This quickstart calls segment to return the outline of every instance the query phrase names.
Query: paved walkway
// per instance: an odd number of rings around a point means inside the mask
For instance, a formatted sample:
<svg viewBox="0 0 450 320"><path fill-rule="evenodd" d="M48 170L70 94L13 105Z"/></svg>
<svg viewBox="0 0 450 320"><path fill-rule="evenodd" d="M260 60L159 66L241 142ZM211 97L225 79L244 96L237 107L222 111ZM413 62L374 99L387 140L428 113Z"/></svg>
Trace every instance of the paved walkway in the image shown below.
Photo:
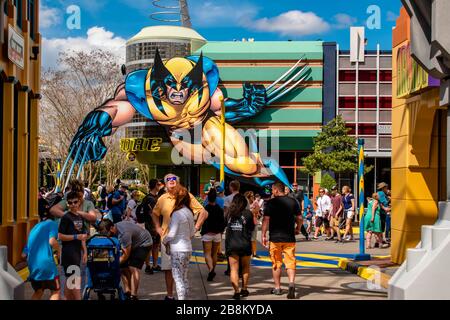
<svg viewBox="0 0 450 320"><path fill-rule="evenodd" d="M331 299L343 300L356 299L386 299L388 294L366 290L365 280L353 274L339 269L337 265L340 257L351 258L358 250L358 241L341 244L322 240L310 241L304 241L303 236L298 236L297 249L297 275L296 279L297 293L297 298L302 300ZM226 269L226 263L219 263L216 270L217 276L213 282L206 281L208 271L201 250L202 246L200 238L196 237L193 242L194 252L190 265L191 291L191 298L197 300L221 300L230 299L233 292L228 277L223 274ZM273 285L270 260L266 249L258 242L258 253L261 258L253 259L249 287L250 295L246 300L285 300L287 295L277 296L271 295L270 291ZM165 283L163 273L159 272L152 275L142 273L141 284L139 294L140 299L161 300L165 295ZM389 249L372 249L369 253L378 256L389 256ZM283 271L282 286L287 289L288 282L287 275ZM31 297L31 287L27 284L27 297ZM356 287L361 289L352 289Z"/></svg>

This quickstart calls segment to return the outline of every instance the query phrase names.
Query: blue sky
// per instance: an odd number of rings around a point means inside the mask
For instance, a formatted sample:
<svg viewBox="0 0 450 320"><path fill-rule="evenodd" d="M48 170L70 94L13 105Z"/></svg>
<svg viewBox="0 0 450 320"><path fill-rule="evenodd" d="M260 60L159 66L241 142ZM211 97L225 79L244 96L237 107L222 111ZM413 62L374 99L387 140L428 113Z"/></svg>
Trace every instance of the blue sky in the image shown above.
<svg viewBox="0 0 450 320"><path fill-rule="evenodd" d="M272 40L312 40L337 41L344 50L349 48L349 26L365 26L370 14L366 13L370 5L377 5L380 9L380 29L369 30L366 26L366 34L369 49L374 49L379 42L382 49L391 49L392 30L401 5L399 0L280 0L274 1L260 0L188 0L193 28L208 40L213 41L253 38L257 41ZM145 26L161 24L149 18L150 14L155 11L151 0L69 0L42 0L40 28L44 39L44 61L44 66L49 65L55 58L57 51L72 47L81 49L103 45L123 51L124 41L132 36ZM66 27L66 21L69 16L66 11L70 5L78 5L81 11L81 28L70 30ZM161 0L160 3L173 4L174 0Z"/></svg>

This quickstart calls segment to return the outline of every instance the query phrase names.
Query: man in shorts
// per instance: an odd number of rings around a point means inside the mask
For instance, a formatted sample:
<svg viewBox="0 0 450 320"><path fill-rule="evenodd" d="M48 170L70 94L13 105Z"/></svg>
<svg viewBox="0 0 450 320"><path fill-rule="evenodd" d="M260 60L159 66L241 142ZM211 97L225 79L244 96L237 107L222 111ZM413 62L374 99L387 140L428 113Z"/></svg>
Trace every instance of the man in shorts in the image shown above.
<svg viewBox="0 0 450 320"><path fill-rule="evenodd" d="M295 235L299 235L302 224L302 210L297 200L285 195L284 186L281 182L276 182L272 187L273 198L268 201L264 209L264 215L262 227L262 244L267 247L268 240L266 236L267 231L269 231L269 248L272 265L272 271L275 287L271 293L277 295L282 295L281 284L281 271L283 262L287 271L289 282L288 299L295 299L295 288L296 260L295 256L296 242Z"/></svg>
<svg viewBox="0 0 450 320"><path fill-rule="evenodd" d="M150 234L147 230L132 222L128 221L122 221L115 224L110 220L108 219L102 221L99 228L101 234L105 234L109 236L118 236L119 241L122 249L122 254L120 258L120 264L122 276L122 281L124 288L126 298L130 300L138 300L137 295L140 279L140 271L151 250L152 242L152 238Z"/></svg>
<svg viewBox="0 0 450 320"><path fill-rule="evenodd" d="M339 227L340 219L343 213L343 209L342 196L338 193L338 189L337 186L333 186L331 190L331 197L332 209L330 215L330 227L331 233L330 237L329 237L324 240L332 240L334 236L334 233L336 233L338 239L335 243L340 243L344 242L342 241Z"/></svg>
<svg viewBox="0 0 450 320"><path fill-rule="evenodd" d="M23 252L23 257L27 259L29 274L28 278L34 291L32 296L32 300L40 300L46 288L51 291L50 300L59 300L60 289L60 285L57 268L53 254L55 250L60 255L60 248L57 240L58 232L58 227L57 223L53 221L53 217L49 212L48 207L48 203L44 198L40 198L38 202L38 208L41 221L37 225L32 228L29 235L27 244Z"/></svg>
<svg viewBox="0 0 450 320"><path fill-rule="evenodd" d="M324 225L324 231L329 233L329 215L331 211L331 200L324 188L319 188L319 196L316 203L317 205L315 225L315 231L313 239L318 240L318 234L323 223Z"/></svg>
<svg viewBox="0 0 450 320"><path fill-rule="evenodd" d="M170 173L163 178L166 186L167 192L160 196L153 210L152 215L153 222L156 230L162 239L168 234L168 228L175 203L175 199L173 192L179 182L179 178L175 175ZM172 269L170 255L166 253L166 249L165 246L161 246L161 268L165 273L165 277L167 293L165 300L174 300L173 291L174 281L172 275ZM191 202L191 209L193 212L195 217L198 217L195 227L196 231L200 230L203 223L208 216L208 213L192 194L190 194ZM160 222L160 217L162 217L162 225Z"/></svg>
<svg viewBox="0 0 450 320"><path fill-rule="evenodd" d="M65 298L68 300L81 300L82 272L81 265L87 263L87 255L86 242L88 231L80 209L82 201L82 197L79 192L71 191L67 196L67 204L69 209L61 218L58 230L58 238L62 243L61 263L66 279L64 291Z"/></svg>

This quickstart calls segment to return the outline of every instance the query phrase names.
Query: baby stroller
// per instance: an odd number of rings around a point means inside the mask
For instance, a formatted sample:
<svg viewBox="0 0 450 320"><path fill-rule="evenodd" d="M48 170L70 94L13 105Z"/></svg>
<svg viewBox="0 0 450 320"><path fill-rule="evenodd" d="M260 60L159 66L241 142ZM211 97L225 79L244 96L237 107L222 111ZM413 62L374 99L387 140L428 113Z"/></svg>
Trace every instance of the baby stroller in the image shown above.
<svg viewBox="0 0 450 320"><path fill-rule="evenodd" d="M105 300L105 294L110 294L112 300L116 298L116 292L118 300L125 300L124 293L120 284L121 277L121 273L119 265L120 253L120 245L117 239L99 235L95 235L86 242L87 250L87 284L83 292L83 300L89 300L90 294L92 290L97 293L99 300Z"/></svg>

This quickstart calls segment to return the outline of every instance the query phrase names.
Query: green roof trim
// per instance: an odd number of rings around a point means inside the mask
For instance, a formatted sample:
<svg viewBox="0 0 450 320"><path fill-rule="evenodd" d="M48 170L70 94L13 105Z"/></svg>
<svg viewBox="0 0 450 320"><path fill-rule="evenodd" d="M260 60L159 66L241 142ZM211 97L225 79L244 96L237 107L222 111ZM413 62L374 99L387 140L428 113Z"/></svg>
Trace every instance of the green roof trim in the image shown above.
<svg viewBox="0 0 450 320"><path fill-rule="evenodd" d="M291 68L287 67L272 67L258 66L256 67L220 67L219 70L220 79L223 81L274 81L276 80L287 71ZM323 81L323 68L320 66L313 66L307 68L312 70L308 80L309 81ZM300 68L297 68L297 71L300 71ZM299 79L300 77L295 78ZM295 73L291 73L292 75Z"/></svg>
<svg viewBox="0 0 450 320"><path fill-rule="evenodd" d="M218 42L209 42L194 53L198 55L202 51L204 56L208 57L214 60L295 60L300 59L304 54L307 60L323 60L323 41L262 41L248 42L220 41Z"/></svg>
<svg viewBox="0 0 450 320"><path fill-rule="evenodd" d="M285 109L269 108L264 110L256 116L247 120L243 120L247 123L280 123L278 124L287 123L316 123L321 125L322 121L322 109Z"/></svg>
<svg viewBox="0 0 450 320"><path fill-rule="evenodd" d="M270 151L273 145L271 139L278 139L278 149L283 151L290 150L302 150L309 151L313 149L313 140L320 132L320 130L261 130L257 130L257 134L260 138L261 136L269 138L267 139Z"/></svg>
<svg viewBox="0 0 450 320"><path fill-rule="evenodd" d="M291 90L287 95L276 101L278 102L307 102L322 103L323 92L321 87L302 87ZM242 87L238 88L225 88L221 87L221 88L225 95L225 97L231 97L229 98L239 99L243 97L243 92Z"/></svg>

